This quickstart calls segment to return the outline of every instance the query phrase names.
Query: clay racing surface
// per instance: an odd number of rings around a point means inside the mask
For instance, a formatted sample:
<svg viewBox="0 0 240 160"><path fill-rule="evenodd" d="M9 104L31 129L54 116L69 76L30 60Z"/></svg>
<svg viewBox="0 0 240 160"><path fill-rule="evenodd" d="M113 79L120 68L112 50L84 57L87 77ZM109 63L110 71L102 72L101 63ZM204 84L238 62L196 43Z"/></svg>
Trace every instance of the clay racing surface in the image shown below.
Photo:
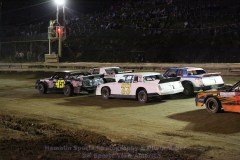
<svg viewBox="0 0 240 160"><path fill-rule="evenodd" d="M162 100L155 100L145 105L141 104L133 100L125 100L117 99L103 100L99 97L84 94L72 97L65 97L61 94L55 94L39 95L34 88L34 82L39 77L45 77L46 75L25 74L21 73L15 74L6 74L0 73L0 159L114 159L112 158L121 159L239 159L240 151L240 115L236 113L224 113L212 115L207 112L204 108L196 108L194 102L194 98L187 98L180 95L167 97ZM235 83L240 77L223 77L227 83Z"/></svg>

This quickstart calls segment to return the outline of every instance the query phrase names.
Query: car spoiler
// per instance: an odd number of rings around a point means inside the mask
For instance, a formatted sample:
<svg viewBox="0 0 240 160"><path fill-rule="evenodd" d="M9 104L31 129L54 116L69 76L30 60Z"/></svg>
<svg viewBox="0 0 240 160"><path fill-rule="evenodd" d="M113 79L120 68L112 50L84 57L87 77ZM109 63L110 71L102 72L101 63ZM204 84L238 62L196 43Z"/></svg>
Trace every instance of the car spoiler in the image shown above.
<svg viewBox="0 0 240 160"><path fill-rule="evenodd" d="M124 71L124 73L134 73L134 70L127 70L129 71Z"/></svg>
<svg viewBox="0 0 240 160"><path fill-rule="evenodd" d="M220 76L222 74L219 72L215 72L217 73L207 73L200 76L203 77L209 77L216 76Z"/></svg>
<svg viewBox="0 0 240 160"><path fill-rule="evenodd" d="M129 71L125 71L117 73L115 74L123 74L130 73L134 73L134 70L127 70Z"/></svg>
<svg viewBox="0 0 240 160"><path fill-rule="evenodd" d="M159 81L159 84L165 83L172 82L180 81L181 77L172 77L174 78L169 78L163 79Z"/></svg>

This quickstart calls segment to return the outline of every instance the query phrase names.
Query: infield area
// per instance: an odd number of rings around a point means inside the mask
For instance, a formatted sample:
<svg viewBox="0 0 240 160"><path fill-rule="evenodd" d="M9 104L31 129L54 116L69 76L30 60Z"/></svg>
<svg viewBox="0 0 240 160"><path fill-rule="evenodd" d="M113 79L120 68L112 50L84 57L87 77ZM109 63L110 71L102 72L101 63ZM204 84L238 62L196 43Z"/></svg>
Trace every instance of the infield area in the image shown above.
<svg viewBox="0 0 240 160"><path fill-rule="evenodd" d="M109 159L116 157L120 159L128 159L120 156L115 156L122 152L127 154L136 156L136 159L148 159L147 155L152 155L152 159L238 159L240 154L240 115L236 113L230 113L210 114L203 108L198 108L195 106L194 97L190 98L184 97L180 95L166 97L162 100L155 100L149 103L143 105L136 101L132 100L116 99L104 100L100 97L84 94L71 97L66 97L62 94L58 94L52 93L44 95L40 95L34 88L35 79L46 75L16 73L6 74L0 72L0 159L4 159L9 158L16 159L20 157L27 159L43 159L60 157L64 159L78 159L80 155L82 158ZM103 151L98 148L91 150L76 149L72 146L89 146L106 146L108 150ZM236 77L224 77L226 84L233 83L240 79L240 76ZM129 149L119 151L112 149L119 146L132 147L138 147L137 151ZM67 149L56 147L62 147L65 146L72 147ZM141 151L141 147L150 147L147 149ZM13 152L17 154L13 156L8 156ZM96 155L92 154L97 152L102 154Z"/></svg>

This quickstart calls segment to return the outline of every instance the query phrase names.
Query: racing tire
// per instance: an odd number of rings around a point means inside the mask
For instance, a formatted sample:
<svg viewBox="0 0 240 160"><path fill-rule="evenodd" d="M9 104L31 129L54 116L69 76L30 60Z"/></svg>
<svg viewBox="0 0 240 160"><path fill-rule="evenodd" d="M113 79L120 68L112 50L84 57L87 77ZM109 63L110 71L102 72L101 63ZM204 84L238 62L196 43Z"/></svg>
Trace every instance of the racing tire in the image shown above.
<svg viewBox="0 0 240 160"><path fill-rule="evenodd" d="M46 94L47 92L47 88L45 84L44 83L40 83L38 86L38 90L40 94Z"/></svg>
<svg viewBox="0 0 240 160"><path fill-rule="evenodd" d="M221 106L221 102L219 102L216 98L212 97L211 97L209 98L208 98L205 104L206 104L206 108L208 112L213 113L217 113L221 112L222 108Z"/></svg>
<svg viewBox="0 0 240 160"><path fill-rule="evenodd" d="M147 103L148 102L148 98L147 91L144 89L140 90L137 94L137 98L140 103Z"/></svg>
<svg viewBox="0 0 240 160"><path fill-rule="evenodd" d="M64 89L64 95L69 97L73 96L74 93L72 85L69 85L69 84L65 86Z"/></svg>
<svg viewBox="0 0 240 160"><path fill-rule="evenodd" d="M186 96L193 96L194 94L194 89L192 84L190 83L184 83L182 84L184 89L183 94Z"/></svg>
<svg viewBox="0 0 240 160"><path fill-rule="evenodd" d="M110 97L110 89L107 87L103 87L101 91L102 98L105 99L109 99Z"/></svg>

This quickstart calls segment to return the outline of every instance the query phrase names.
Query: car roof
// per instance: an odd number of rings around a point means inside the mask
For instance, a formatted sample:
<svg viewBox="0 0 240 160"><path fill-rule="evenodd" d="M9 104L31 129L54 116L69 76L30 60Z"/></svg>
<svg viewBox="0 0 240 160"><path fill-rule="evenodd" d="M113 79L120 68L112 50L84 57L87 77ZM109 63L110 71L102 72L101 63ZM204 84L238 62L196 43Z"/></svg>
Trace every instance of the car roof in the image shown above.
<svg viewBox="0 0 240 160"><path fill-rule="evenodd" d="M56 71L53 73L66 73L79 72L75 70L76 71L72 70L65 70L63 71Z"/></svg>
<svg viewBox="0 0 240 160"><path fill-rule="evenodd" d="M183 69L189 71L199 70L203 70L203 68L195 67L172 67L169 69L175 69L173 68L178 69Z"/></svg>
<svg viewBox="0 0 240 160"><path fill-rule="evenodd" d="M86 72L74 70L70 71L72 70L67 70L63 71L58 71L54 72L57 73L70 74L80 74L89 73L87 72Z"/></svg>
<svg viewBox="0 0 240 160"><path fill-rule="evenodd" d="M202 68L194 67L186 67L183 69L186 69L188 71L200 70L204 70Z"/></svg>
<svg viewBox="0 0 240 160"><path fill-rule="evenodd" d="M119 67L101 67L101 69L108 69L117 68L121 68Z"/></svg>
<svg viewBox="0 0 240 160"><path fill-rule="evenodd" d="M144 77L145 76L159 75L163 75L161 73L155 72L139 72L135 73L129 73L123 74L123 76L126 75L140 75Z"/></svg>

